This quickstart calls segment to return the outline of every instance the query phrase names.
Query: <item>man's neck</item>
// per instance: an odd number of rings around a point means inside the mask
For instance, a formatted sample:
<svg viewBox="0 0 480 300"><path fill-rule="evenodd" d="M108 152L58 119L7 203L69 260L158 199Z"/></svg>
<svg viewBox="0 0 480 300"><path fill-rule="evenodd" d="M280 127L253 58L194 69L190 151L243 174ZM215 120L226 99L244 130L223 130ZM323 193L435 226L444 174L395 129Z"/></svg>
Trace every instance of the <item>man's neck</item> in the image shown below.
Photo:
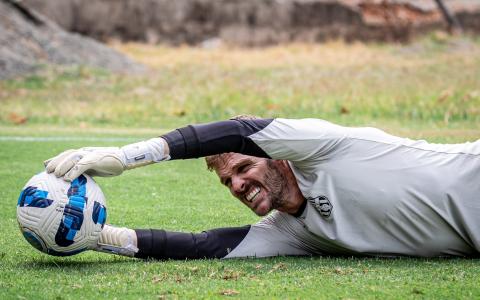
<svg viewBox="0 0 480 300"><path fill-rule="evenodd" d="M295 177L293 172L290 166L287 161L283 161L284 169L285 173L284 174L286 178L286 190L288 191L288 195L285 195L287 199L281 207L276 210L278 210L295 216L302 213L305 207L306 201L302 194Z"/></svg>

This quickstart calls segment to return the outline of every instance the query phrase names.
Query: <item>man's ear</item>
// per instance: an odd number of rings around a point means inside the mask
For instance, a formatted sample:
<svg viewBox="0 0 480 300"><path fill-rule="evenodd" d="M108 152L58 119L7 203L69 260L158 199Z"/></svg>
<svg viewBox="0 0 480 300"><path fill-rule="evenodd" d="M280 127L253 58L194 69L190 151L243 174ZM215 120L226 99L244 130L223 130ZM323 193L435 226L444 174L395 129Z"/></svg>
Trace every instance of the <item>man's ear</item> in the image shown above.
<svg viewBox="0 0 480 300"><path fill-rule="evenodd" d="M289 168L288 161L286 160L274 160L274 163L276 163L278 167L285 169L286 168L288 169Z"/></svg>

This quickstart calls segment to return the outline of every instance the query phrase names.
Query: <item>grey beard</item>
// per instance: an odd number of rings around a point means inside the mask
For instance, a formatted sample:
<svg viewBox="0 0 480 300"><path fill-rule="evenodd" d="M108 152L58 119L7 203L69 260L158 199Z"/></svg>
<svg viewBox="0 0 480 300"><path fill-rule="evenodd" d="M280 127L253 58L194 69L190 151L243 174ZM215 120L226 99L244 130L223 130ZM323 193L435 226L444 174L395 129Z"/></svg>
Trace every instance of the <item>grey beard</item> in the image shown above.
<svg viewBox="0 0 480 300"><path fill-rule="evenodd" d="M272 209L277 209L281 207L286 203L285 198L288 193L289 188L287 182L287 178L273 162L273 161L267 158L267 165L268 169L265 175L265 180L266 186L270 187L270 192L272 207Z"/></svg>

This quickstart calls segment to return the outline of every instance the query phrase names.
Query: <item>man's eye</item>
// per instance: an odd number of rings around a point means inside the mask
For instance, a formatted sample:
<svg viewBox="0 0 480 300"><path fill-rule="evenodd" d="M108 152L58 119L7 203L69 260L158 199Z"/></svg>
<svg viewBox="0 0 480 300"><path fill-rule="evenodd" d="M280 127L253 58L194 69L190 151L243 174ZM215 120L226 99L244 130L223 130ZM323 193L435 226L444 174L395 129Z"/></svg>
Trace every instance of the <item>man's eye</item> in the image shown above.
<svg viewBox="0 0 480 300"><path fill-rule="evenodd" d="M224 185L228 187L230 187L231 183L231 181L232 180L228 179L224 181Z"/></svg>
<svg viewBox="0 0 480 300"><path fill-rule="evenodd" d="M238 172L241 173L246 171L247 169L248 171L248 165L242 165L238 168Z"/></svg>

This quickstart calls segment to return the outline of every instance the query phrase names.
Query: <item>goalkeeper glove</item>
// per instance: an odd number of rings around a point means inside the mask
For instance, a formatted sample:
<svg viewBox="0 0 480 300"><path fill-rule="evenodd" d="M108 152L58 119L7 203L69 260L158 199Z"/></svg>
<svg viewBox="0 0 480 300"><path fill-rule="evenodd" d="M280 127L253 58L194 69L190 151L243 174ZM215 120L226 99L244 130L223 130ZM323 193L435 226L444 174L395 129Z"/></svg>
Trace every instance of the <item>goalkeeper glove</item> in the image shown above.
<svg viewBox="0 0 480 300"><path fill-rule="evenodd" d="M139 251L137 244L137 236L134 230L123 227L122 228L113 226L107 224L105 225L95 246L91 248L91 250L108 253L132 257Z"/></svg>
<svg viewBox="0 0 480 300"><path fill-rule="evenodd" d="M154 138L149 140L127 145L122 147L88 147L68 150L44 162L47 173L53 173L58 177L64 177L65 180L72 181L83 173L93 176L107 177L120 175L125 170L132 169L137 167L154 163L170 159L167 143L161 138Z"/></svg>

